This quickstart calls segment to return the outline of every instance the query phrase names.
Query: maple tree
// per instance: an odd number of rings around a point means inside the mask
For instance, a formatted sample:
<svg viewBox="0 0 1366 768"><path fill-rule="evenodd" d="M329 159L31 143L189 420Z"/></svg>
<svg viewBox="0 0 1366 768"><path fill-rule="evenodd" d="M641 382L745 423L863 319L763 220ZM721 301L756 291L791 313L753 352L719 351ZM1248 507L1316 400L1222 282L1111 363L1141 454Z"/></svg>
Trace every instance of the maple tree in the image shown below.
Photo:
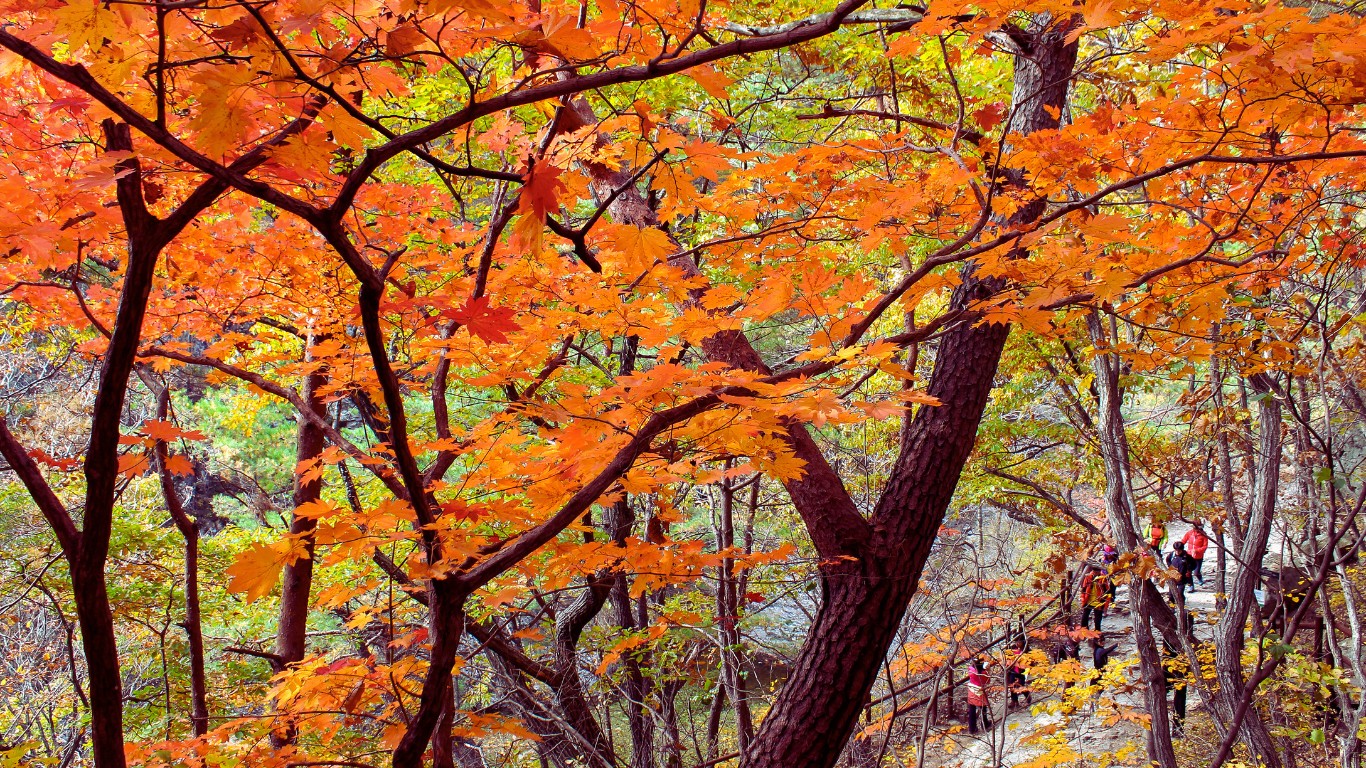
<svg viewBox="0 0 1366 768"><path fill-rule="evenodd" d="M1067 558L1106 538L1124 552L1150 762L1170 768L1181 759L1170 735L1162 643L1181 648L1213 715L1216 765L1237 751L1276 766L1298 721L1269 726L1256 691L1310 672L1291 653L1315 601L1356 611L1355 563L1342 551L1363 508L1345 413L1360 417L1357 190L1366 150L1357 125L1366 81L1362 23L1351 12L1248 2L875 5L515 2L115 2L2 0L0 281L15 372L0 425L0 453L23 500L4 502L48 527L16 544L12 562L45 559L63 582L42 610L72 611L69 702L89 720L68 754L104 768L133 764L481 765L500 744L505 764L683 766L685 723L677 699L715 679L699 762L781 767L882 759L903 710L891 692L933 670L931 703L959 653L982 638L971 614L998 586L982 563L971 576L933 562L947 517L986 502L1053 535L1047 577L992 610L1039 604ZM1223 594L1213 659L1157 588L1165 569L1142 549L1141 521L1160 514L1218 520ZM739 629L743 615L792 573L819 597L771 697L749 690L759 655ZM1246 640L1273 525L1299 515L1318 537L1301 556L1311 599L1284 611L1274 640ZM1131 432L1134 379L1174 386L1198 373L1212 380L1181 396L1197 448ZM999 411L1044 391L1060 401L1049 439L1069 452L1011 459L1028 430ZM905 629L930 597L943 598L945 617L911 647ZM1338 667L1365 687L1363 660L1323 623ZM1280 504L1287 429L1302 505ZM946 596L955 577L975 585L968 613ZM70 412L25 391L80 391ZM1343 761L1361 760L1356 727L1340 730ZM1081 483L1099 490L1095 515L1069 499ZM721 752L726 702L734 714L735 755ZM1333 689L1340 710L1363 714L1344 681ZM1224 403L1226 377L1248 390L1239 410ZM903 662L928 647L943 656L925 669ZM162 672L132 674L155 646ZM1174 487L1199 500L1172 511ZM160 514L178 537L149 533ZM180 618L155 618L164 599Z"/></svg>

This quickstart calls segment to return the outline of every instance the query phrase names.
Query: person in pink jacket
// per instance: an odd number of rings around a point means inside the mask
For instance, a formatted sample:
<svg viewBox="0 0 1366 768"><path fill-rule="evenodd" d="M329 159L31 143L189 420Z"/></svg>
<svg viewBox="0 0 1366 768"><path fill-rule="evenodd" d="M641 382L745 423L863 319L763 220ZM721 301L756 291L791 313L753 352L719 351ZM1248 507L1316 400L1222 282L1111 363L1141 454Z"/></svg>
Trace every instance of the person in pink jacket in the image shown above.
<svg viewBox="0 0 1366 768"><path fill-rule="evenodd" d="M989 679L986 672L984 661L979 657L973 659L969 664L967 682L967 692L969 727L969 734L975 734L979 731L978 722L980 718L983 729L989 730L993 727L990 715L990 705L988 695Z"/></svg>
<svg viewBox="0 0 1366 768"><path fill-rule="evenodd" d="M1194 562L1193 575L1198 579L1201 586L1205 584L1202 569L1204 556L1209 544L1209 538L1198 521L1185 535L1182 540L1185 549Z"/></svg>

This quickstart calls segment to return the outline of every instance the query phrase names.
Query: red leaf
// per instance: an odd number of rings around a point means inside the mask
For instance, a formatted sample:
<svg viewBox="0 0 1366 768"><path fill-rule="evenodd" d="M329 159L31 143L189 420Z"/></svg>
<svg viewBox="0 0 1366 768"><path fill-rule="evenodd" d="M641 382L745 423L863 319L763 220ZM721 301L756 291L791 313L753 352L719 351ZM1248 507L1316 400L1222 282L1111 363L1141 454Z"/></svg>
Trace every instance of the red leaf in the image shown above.
<svg viewBox="0 0 1366 768"><path fill-rule="evenodd" d="M1005 116L1006 110L1005 106L1000 103L992 103L975 110L972 115L975 123L984 131L989 131L997 125L1001 123Z"/></svg>
<svg viewBox="0 0 1366 768"><path fill-rule="evenodd" d="M166 461L166 468L173 474L183 476L193 475L194 471L192 463L184 454L175 454L168 457Z"/></svg>
<svg viewBox="0 0 1366 768"><path fill-rule="evenodd" d="M566 191L567 187L559 180L562 170L550 164L544 163L533 166L529 171L527 181L523 187L519 204L519 211L532 213L536 218L543 221L548 212L559 208L558 197L560 193Z"/></svg>
<svg viewBox="0 0 1366 768"><path fill-rule="evenodd" d="M155 420L146 420L139 431L144 435L156 441L169 442L176 439L195 440L203 440L207 439L204 434L196 430L184 430L167 421Z"/></svg>
<svg viewBox="0 0 1366 768"><path fill-rule="evenodd" d="M512 309L503 307L495 308L489 306L489 300L486 296L469 300L462 308L443 312L444 316L455 321L463 326L472 334L490 343L504 344L509 341L505 333L520 330L520 326L513 320L515 313Z"/></svg>

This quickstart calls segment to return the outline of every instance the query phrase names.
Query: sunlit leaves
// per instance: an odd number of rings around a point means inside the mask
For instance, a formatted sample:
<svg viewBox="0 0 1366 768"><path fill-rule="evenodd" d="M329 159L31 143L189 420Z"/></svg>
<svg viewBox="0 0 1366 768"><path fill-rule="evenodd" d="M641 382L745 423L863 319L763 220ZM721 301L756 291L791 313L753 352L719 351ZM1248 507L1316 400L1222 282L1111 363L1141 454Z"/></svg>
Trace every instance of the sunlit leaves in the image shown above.
<svg viewBox="0 0 1366 768"><path fill-rule="evenodd" d="M74 0L60 8L53 13L57 31L65 35L73 50L88 48L93 52L98 51L109 41L119 39L120 33L124 31L117 15L105 5L96 1Z"/></svg>
<svg viewBox="0 0 1366 768"><path fill-rule="evenodd" d="M248 603L268 595L279 580L283 568L309 556L299 539L295 537L286 537L272 543L255 542L247 547L224 572L228 579L227 588L229 592L242 593Z"/></svg>

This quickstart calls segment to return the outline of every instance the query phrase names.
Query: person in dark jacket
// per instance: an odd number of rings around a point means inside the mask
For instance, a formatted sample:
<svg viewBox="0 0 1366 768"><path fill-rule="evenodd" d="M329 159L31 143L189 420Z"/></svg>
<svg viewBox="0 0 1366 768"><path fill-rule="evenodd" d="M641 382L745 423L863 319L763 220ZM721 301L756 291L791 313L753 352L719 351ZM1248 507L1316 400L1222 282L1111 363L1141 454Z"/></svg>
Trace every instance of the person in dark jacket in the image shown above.
<svg viewBox="0 0 1366 768"><path fill-rule="evenodd" d="M1092 649L1093 667L1098 671L1103 670L1107 664L1110 658L1118 648L1117 642L1108 646L1104 646L1104 637L1102 636L1092 640Z"/></svg>
<svg viewBox="0 0 1366 768"><path fill-rule="evenodd" d="M1179 575L1176 587L1177 592L1183 589L1194 592L1193 574L1195 570L1195 559L1185 550L1183 542L1178 541L1173 546L1173 551L1167 559L1168 566L1177 571Z"/></svg>

